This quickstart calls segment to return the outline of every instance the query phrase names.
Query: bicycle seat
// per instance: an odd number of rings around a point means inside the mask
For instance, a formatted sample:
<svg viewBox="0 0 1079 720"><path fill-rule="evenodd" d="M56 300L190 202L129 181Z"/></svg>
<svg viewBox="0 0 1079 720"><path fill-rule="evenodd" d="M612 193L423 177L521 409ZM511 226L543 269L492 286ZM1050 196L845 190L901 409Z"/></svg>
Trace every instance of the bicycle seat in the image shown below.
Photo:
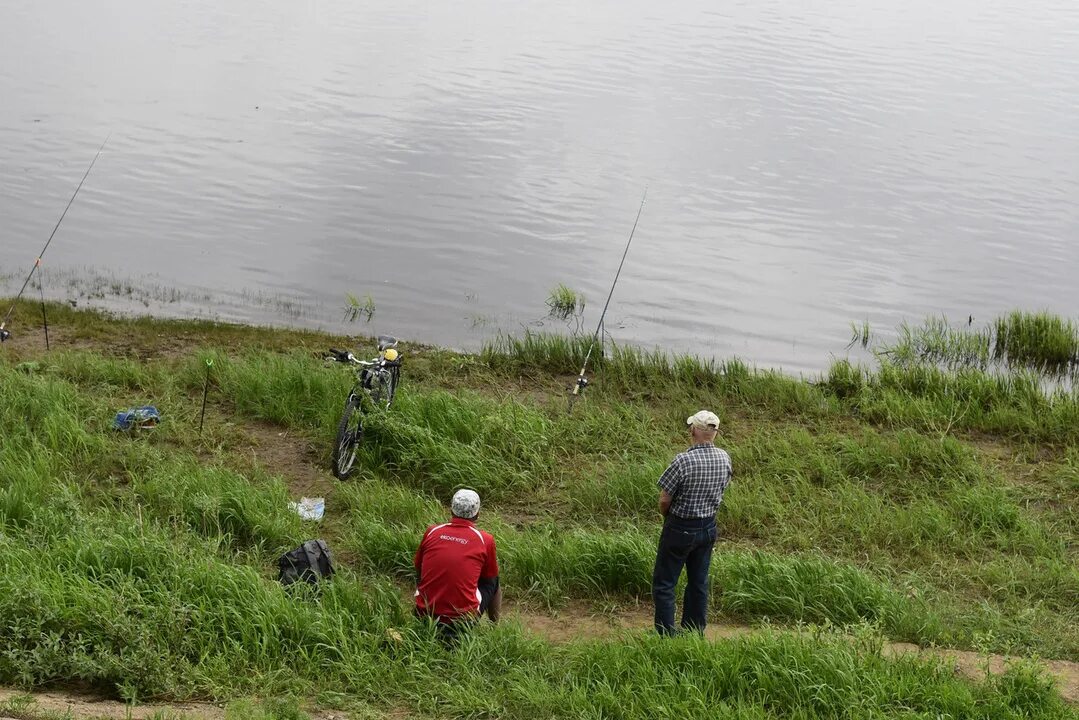
<svg viewBox="0 0 1079 720"><path fill-rule="evenodd" d="M382 335L377 338L378 342L378 348L380 352L392 347L396 347L398 343L398 339L392 336Z"/></svg>

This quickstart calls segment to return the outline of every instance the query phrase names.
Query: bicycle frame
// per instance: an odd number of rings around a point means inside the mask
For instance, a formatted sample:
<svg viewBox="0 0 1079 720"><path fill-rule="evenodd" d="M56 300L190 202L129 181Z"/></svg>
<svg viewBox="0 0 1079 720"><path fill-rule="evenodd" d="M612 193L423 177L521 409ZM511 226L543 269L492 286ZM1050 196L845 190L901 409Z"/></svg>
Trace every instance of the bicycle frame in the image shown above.
<svg viewBox="0 0 1079 720"><path fill-rule="evenodd" d="M355 366L356 382L349 396L349 400L355 400L362 404L379 405L384 399L387 409L391 403L399 382L401 362L399 358L392 360L386 358L387 351L396 348L397 339L382 335L379 339L379 354L370 360L360 360L350 352L331 350L334 355L332 359L341 362L347 362Z"/></svg>
<svg viewBox="0 0 1079 720"><path fill-rule="evenodd" d="M358 399L362 404L365 400L373 405L378 405L384 398L389 403L393 397L399 377L400 364L391 362L381 358L370 361L364 361L353 358L352 362L359 366L356 371L356 382L350 394L350 399Z"/></svg>

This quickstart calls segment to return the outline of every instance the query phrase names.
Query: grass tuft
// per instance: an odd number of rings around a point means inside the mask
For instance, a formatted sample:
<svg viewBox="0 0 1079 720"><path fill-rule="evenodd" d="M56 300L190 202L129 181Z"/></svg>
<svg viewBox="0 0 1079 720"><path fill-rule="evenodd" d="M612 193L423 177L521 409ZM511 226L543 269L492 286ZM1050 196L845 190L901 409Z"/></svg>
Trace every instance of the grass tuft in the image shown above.
<svg viewBox="0 0 1079 720"><path fill-rule="evenodd" d="M1012 365L1026 366L1045 372L1061 375L1079 370L1079 328L1072 321L1047 313L1030 313L1015 311L994 321L995 334L994 357L1005 361Z"/></svg>
<svg viewBox="0 0 1079 720"><path fill-rule="evenodd" d="M583 315L585 304L585 299L583 295L561 283L551 289L546 302L550 317L566 320Z"/></svg>
<svg viewBox="0 0 1079 720"><path fill-rule="evenodd" d="M375 304L373 298L368 294L361 298L351 293L346 293L346 302L344 310L344 320L347 322L355 322L362 318L367 322L371 321L375 312Z"/></svg>
<svg viewBox="0 0 1079 720"><path fill-rule="evenodd" d="M945 318L928 317L921 325L914 326L904 323L900 326L897 341L874 350L878 356L900 366L914 366L929 363L951 370L971 368L982 370L1001 369L1027 369L1055 378L1074 375L1079 368L1079 326L1070 320L1045 312L1035 313L1015 311L997 318L984 329L973 328L970 323L954 328ZM864 347L868 342L863 335Z"/></svg>

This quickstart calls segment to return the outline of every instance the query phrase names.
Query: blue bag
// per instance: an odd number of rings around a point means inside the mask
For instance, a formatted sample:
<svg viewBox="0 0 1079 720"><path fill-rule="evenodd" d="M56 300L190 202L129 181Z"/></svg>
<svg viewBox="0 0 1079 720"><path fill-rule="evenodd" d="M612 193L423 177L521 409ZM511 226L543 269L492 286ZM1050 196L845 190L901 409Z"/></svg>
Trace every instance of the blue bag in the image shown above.
<svg viewBox="0 0 1079 720"><path fill-rule="evenodd" d="M161 420L160 412L153 406L143 406L117 413L113 422L113 428L117 430L128 431L135 429L147 429L155 427Z"/></svg>

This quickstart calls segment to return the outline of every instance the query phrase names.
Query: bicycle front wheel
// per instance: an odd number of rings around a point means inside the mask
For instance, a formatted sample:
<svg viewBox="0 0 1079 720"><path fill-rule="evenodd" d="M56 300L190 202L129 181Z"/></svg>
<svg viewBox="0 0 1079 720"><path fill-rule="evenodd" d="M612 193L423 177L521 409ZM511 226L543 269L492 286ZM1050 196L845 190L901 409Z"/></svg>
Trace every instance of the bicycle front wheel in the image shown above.
<svg viewBox="0 0 1079 720"><path fill-rule="evenodd" d="M389 409L392 403L394 394L396 389L397 379L396 370L384 369L379 374L376 380L372 383L370 391L370 397L374 406L383 409Z"/></svg>
<svg viewBox="0 0 1079 720"><path fill-rule="evenodd" d="M388 384L386 402L386 407L388 410L393 401L400 379L400 367L396 367L391 370Z"/></svg>
<svg viewBox="0 0 1079 720"><path fill-rule="evenodd" d="M362 412L358 396L350 396L346 404L339 423L332 458L332 471L335 477L341 480L346 480L353 468L358 451L359 445L363 437Z"/></svg>

